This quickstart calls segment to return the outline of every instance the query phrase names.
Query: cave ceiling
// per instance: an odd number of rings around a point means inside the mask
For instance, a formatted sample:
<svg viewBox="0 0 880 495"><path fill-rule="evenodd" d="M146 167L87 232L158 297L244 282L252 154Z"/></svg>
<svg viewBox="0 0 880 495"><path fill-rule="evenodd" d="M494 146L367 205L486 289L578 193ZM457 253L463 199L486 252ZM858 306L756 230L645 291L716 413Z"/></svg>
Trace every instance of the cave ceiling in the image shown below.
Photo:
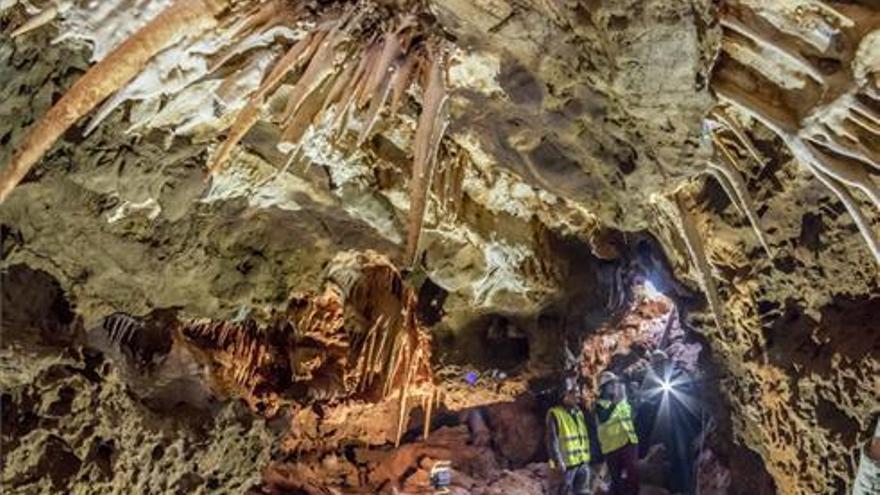
<svg viewBox="0 0 880 495"><path fill-rule="evenodd" d="M854 437L841 443L836 427L863 432L880 407L880 343L864 319L880 316L877 268L880 263L880 5L876 1L762 0L364 0L360 1L218 0L0 0L0 214L3 266L28 265L57 279L88 327L117 311L136 316L171 307L189 321L249 316L271 326L274 312L289 310L291 295L323 287L327 266L343 252L370 250L391 260L416 285L427 279L446 293L444 325L461 329L479 315L494 313L526 318L560 306L579 287L597 282L577 274L586 263L628 260L637 241L656 238L671 273L702 298L686 314L730 376L722 383L732 408L737 438L761 456L781 493L832 493L852 475ZM867 351L852 344L864 333Z"/></svg>

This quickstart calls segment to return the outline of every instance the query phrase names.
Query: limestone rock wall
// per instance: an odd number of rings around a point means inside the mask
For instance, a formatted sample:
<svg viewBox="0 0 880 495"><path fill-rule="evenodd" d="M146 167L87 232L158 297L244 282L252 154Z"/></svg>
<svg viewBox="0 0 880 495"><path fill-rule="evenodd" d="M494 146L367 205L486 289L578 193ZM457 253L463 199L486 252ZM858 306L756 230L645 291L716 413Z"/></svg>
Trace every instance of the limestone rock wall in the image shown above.
<svg viewBox="0 0 880 495"><path fill-rule="evenodd" d="M760 455L781 494L845 493L855 468L856 450L878 412L879 345L871 323L880 315L878 280L878 45L880 14L876 2L774 1L433 0L418 4L422 17L447 43L448 127L429 189L418 259L408 281L431 289L441 302L434 310L439 330L461 336L473 322L506 321L501 332L529 342L528 367L553 370L565 365L565 336L588 334L616 307L622 270L661 270L705 297L686 297L688 325L703 335L718 364L718 382L733 413L730 429L736 439ZM333 139L332 112L303 132L303 158L293 164L276 146L285 132L272 117L259 120L234 151L227 169L206 180L205 167L230 123L229 113L258 85L274 57L311 27L298 21L255 43L253 57L235 58L228 71L208 75L206 53L217 55L227 24L201 39L206 52L170 50L95 114L72 127L0 207L3 270L14 277L21 263L56 278L88 328L108 314L174 310L189 318L265 320L295 292L319 288L324 267L339 251L375 249L400 264L409 220L412 155L424 90L414 84L397 116L378 121L375 134L353 149ZM167 432L168 419L129 400L114 368L78 351L72 316L60 324L35 313L5 320L12 333L2 407L21 412L7 430L14 454L4 461L4 477L29 490L91 482L113 484L122 476L159 483L137 460L153 456L142 438L178 448L159 450L151 466L177 465L172 484L244 487L254 466L252 442L234 443L223 432L263 438L262 426L242 426L230 411L217 415L214 433ZM131 8L153 15L169 2L113 2L125 16L85 3L23 35L34 9L67 2L0 2L0 162L5 166L30 127L90 65L135 28ZM660 240L667 261L638 267L632 250L645 236ZM221 447L251 460L231 466L225 479L213 476ZM360 115L342 133L352 142L365 126ZM409 3L370 2L371 16ZM60 459L77 468L62 472L44 468ZM78 419L71 427L57 420L65 410ZM290 76L278 93L290 95L297 76ZM67 41L51 43L65 28ZM124 427L110 431L115 417Z"/></svg>
<svg viewBox="0 0 880 495"><path fill-rule="evenodd" d="M196 491L219 492L242 492L260 481L260 467L267 463L273 436L264 423L238 405L230 403L213 410L152 410L132 396L115 363L83 347L82 319L75 318L59 286L47 274L18 265L7 271L2 278L3 315L2 374L0 378L3 458L0 482L9 493L103 492L107 493L144 492L190 493Z"/></svg>

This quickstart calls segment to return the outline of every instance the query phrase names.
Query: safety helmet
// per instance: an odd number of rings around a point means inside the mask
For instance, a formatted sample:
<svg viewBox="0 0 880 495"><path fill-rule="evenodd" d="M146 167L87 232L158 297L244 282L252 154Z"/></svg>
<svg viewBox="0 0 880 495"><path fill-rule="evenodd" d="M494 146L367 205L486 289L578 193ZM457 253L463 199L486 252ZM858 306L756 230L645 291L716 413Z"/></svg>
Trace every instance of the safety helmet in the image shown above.
<svg viewBox="0 0 880 495"><path fill-rule="evenodd" d="M578 386L576 378L572 377L565 377L563 381L563 392L566 393L577 391Z"/></svg>
<svg viewBox="0 0 880 495"><path fill-rule="evenodd" d="M599 388L603 387L607 384L618 381L618 376L612 372L608 371L603 371L599 376Z"/></svg>
<svg viewBox="0 0 880 495"><path fill-rule="evenodd" d="M669 356L664 350L657 349L650 353L650 362L669 361Z"/></svg>

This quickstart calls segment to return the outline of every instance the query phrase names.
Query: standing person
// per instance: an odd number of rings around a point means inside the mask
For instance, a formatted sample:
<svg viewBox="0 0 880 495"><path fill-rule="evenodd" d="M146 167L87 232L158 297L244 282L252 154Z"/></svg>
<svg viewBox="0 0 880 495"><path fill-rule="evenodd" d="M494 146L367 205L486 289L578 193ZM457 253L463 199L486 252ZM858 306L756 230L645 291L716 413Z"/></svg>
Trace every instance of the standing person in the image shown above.
<svg viewBox="0 0 880 495"><path fill-rule="evenodd" d="M651 442L663 443L672 464L669 473L669 489L675 493L690 495L695 491L695 470L697 454L694 444L702 430L702 412L700 402L696 400L697 394L694 377L661 350L655 350L650 357L650 368L643 381L640 393L645 399L639 419L645 422L644 426L649 428Z"/></svg>
<svg viewBox="0 0 880 495"><path fill-rule="evenodd" d="M547 425L547 448L550 458L551 466L563 473L563 483L558 493L562 495L585 495L590 493L590 446L588 430L586 420L580 406L580 396L575 379L567 378L563 385L563 395L561 404L553 407L548 412L546 421Z"/></svg>
<svg viewBox="0 0 880 495"><path fill-rule="evenodd" d="M868 495L880 493L880 418L876 424L873 438L861 447L860 461L855 478L852 495Z"/></svg>
<svg viewBox="0 0 880 495"><path fill-rule="evenodd" d="M663 443L666 437L663 432L664 424L658 424L657 419L665 396L661 391L661 384L666 380L671 380L671 372L668 355L663 350L654 350L649 356L649 362L631 404L636 410L636 420L637 434L643 441L640 446L640 455L644 456L655 442Z"/></svg>
<svg viewBox="0 0 880 495"><path fill-rule="evenodd" d="M611 495L637 495L639 491L639 482L637 470L638 450L638 439L635 428L632 409L627 399L624 385L614 373L606 371L601 374L599 382L600 391L596 406L597 432L601 451L605 458L611 477Z"/></svg>

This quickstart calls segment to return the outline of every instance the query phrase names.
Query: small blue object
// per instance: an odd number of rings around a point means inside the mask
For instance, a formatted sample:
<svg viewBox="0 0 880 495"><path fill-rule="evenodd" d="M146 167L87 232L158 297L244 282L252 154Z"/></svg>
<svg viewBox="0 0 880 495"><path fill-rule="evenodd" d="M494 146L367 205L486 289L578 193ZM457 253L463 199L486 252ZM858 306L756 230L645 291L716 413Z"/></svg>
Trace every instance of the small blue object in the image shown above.
<svg viewBox="0 0 880 495"><path fill-rule="evenodd" d="M436 490L434 494L444 494L449 493L448 487L451 485L452 477L450 461L438 461L431 467L430 474L430 480L432 487Z"/></svg>
<svg viewBox="0 0 880 495"><path fill-rule="evenodd" d="M478 379L478 374L474 371L470 371L466 373L464 378L466 382L470 385L475 385Z"/></svg>
<svg viewBox="0 0 880 495"><path fill-rule="evenodd" d="M451 485L451 474L447 467L446 469L440 470L434 473L431 479L432 484L434 488L443 488L447 487Z"/></svg>

